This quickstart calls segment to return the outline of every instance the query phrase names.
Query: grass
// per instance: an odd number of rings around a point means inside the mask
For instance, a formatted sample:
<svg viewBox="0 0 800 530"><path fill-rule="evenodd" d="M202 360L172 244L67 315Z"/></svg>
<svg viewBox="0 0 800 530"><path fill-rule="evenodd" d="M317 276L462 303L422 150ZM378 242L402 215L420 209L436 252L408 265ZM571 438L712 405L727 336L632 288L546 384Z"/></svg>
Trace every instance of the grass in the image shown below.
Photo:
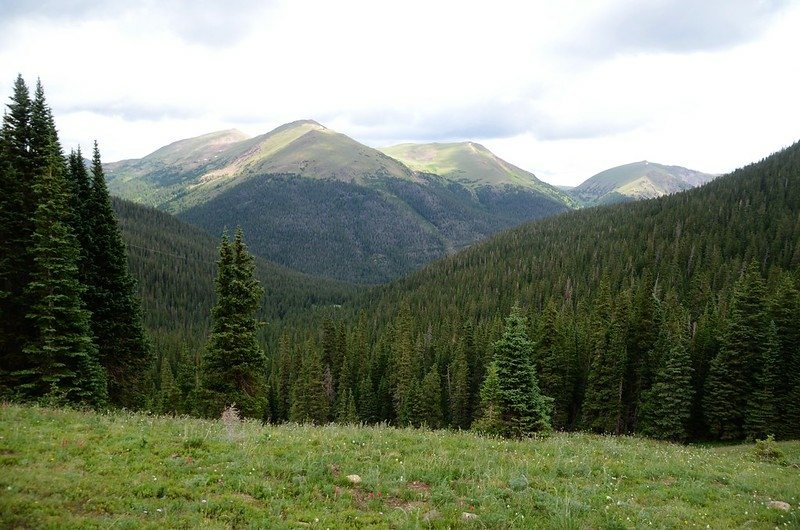
<svg viewBox="0 0 800 530"><path fill-rule="evenodd" d="M365 427L262 426L253 422L230 423L119 412L107 414L6 404L0 406L0 527L51 528L470 528L800 528L800 442L777 443L783 459L761 459L752 445L716 447L688 447L628 437L602 437L580 434L558 434L541 440L509 441L478 437L468 433ZM793 508L788 512L768 507L769 500L787 501ZM358 474L362 481L354 484L347 476Z"/></svg>

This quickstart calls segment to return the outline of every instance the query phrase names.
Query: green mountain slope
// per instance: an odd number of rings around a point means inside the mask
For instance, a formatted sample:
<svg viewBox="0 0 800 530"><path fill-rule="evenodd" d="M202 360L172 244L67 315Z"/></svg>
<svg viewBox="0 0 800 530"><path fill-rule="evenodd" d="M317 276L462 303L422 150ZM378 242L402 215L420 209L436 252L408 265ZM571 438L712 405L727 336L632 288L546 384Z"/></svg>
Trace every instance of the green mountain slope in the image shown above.
<svg viewBox="0 0 800 530"><path fill-rule="evenodd" d="M166 213L125 200L112 198L113 206L118 217L127 247L130 270L138 282L147 326L158 340L171 336L195 344L204 341L214 295L213 279L216 272L219 239L199 228L185 223ZM297 319L300 314L311 313L313 308L342 303L355 290L351 286L298 273L257 258L256 263L257 277L265 288L265 297L261 317L273 326L287 318Z"/></svg>
<svg viewBox="0 0 800 530"><path fill-rule="evenodd" d="M800 273L800 143L698 188L650 200L580 210L544 219L504 232L387 285L371 290L343 309L355 337L359 311L369 315L370 348L358 376L373 381L382 402L392 400L391 368L404 361L397 358L402 344L414 344L412 377L419 382L436 366L442 379L466 369L467 398L460 397L458 426L468 425L478 412L480 385L504 320L514 304L520 304L531 319L529 330L537 347L535 354L542 392L555 398L554 425L558 428L584 428L602 432L641 432L643 403L674 344L683 344L690 357L691 387L683 390L691 405L682 435L692 438L745 437L743 418L756 407L748 405L764 360L753 362L750 349L742 354L755 364L741 374L740 388L725 409L734 411L729 431L722 432L707 421L706 386L710 372L738 342L723 350L727 330L747 314L754 344L769 333L770 319L776 324L781 353L779 387L771 389L778 408L796 415L773 427L779 436L799 437L800 413L791 392L800 391L800 359L797 355ZM390 406L381 409L380 420L398 421L399 411ZM744 302L761 309L741 310ZM395 335L400 328L407 330L405 338ZM742 302L742 293L751 292L750 298Z"/></svg>
<svg viewBox="0 0 800 530"><path fill-rule="evenodd" d="M488 186L498 188L508 187L534 190L548 197L567 203L571 203L569 196L552 186L541 181L533 174L504 161L480 144L472 142L453 143L403 144L381 148L384 153L399 160L416 171L439 175L450 181L457 182L471 189Z"/></svg>
<svg viewBox="0 0 800 530"><path fill-rule="evenodd" d="M620 166L603 171L591 177L568 192L581 203L587 205L607 204L659 197L700 186L714 179L717 176L677 166L668 166L646 161L641 161Z"/></svg>
<svg viewBox="0 0 800 530"><path fill-rule="evenodd" d="M384 282L499 231L526 221L568 210L570 201L565 195L495 157L484 148L474 149L498 171L506 171L506 177L492 176L494 185L413 171L399 161L309 120L289 123L266 134L245 140L235 132L216 133L172 144L140 160L108 164L109 188L117 195L173 213L214 233L240 224L245 230L254 252L270 260L307 273L360 282Z"/></svg>

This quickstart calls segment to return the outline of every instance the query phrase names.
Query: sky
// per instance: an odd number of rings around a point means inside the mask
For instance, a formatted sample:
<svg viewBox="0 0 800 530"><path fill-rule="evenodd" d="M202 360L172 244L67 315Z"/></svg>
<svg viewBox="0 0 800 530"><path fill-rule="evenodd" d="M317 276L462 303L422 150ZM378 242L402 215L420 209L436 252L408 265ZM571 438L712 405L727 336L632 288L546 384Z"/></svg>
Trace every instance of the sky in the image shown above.
<svg viewBox="0 0 800 530"><path fill-rule="evenodd" d="M478 141L503 158L553 184L576 185L597 172L620 164L645 160L721 174L760 159L800 139L800 0L563 0L559 1L383 0L174 0L0 0L0 95L6 103L16 76L21 73L31 87L40 77L65 149L98 141L105 161L139 158L173 141L233 127L251 135L263 134L288 121L312 119L373 147L406 142Z"/></svg>

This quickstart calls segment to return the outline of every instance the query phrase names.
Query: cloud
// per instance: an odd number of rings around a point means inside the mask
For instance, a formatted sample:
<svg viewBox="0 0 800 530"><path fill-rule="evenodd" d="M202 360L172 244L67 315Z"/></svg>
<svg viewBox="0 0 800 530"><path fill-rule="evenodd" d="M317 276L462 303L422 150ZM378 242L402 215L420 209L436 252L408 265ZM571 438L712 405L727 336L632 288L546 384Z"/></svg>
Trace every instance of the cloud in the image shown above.
<svg viewBox="0 0 800 530"><path fill-rule="evenodd" d="M763 0L758 2L750 0L644 0L635 2L616 2L590 16L563 46L569 52L590 57L646 52L666 52L679 53L725 49L756 39L769 24L792 3L788 0Z"/></svg>
<svg viewBox="0 0 800 530"><path fill-rule="evenodd" d="M276 2L265 2L258 0L228 0L221 2L206 0L198 0L190 3L149 0L142 2L131 2L124 0L41 0L34 2L27 0L3 0L4 11L0 26L10 26L21 21L47 22L56 23L113 20L122 20L129 15L142 32L162 25L167 31L188 43L211 47L230 46L236 44L254 30L255 21L261 19L266 10L275 6Z"/></svg>
<svg viewBox="0 0 800 530"><path fill-rule="evenodd" d="M335 129L345 130L362 140L376 143L402 141L406 139L427 142L509 138L526 134L543 141L593 138L635 130L645 122L642 116L621 115L610 118L606 116L560 115L535 100L494 101L487 100L441 108L418 109L355 109L349 112L324 113L316 118Z"/></svg>
<svg viewBox="0 0 800 530"><path fill-rule="evenodd" d="M197 109L190 106L184 106L177 104L167 104L153 103L122 99L123 100L99 101L90 101L66 105L60 105L55 110L59 113L92 113L100 116L121 118L127 121L158 121L166 119L189 119L197 116Z"/></svg>

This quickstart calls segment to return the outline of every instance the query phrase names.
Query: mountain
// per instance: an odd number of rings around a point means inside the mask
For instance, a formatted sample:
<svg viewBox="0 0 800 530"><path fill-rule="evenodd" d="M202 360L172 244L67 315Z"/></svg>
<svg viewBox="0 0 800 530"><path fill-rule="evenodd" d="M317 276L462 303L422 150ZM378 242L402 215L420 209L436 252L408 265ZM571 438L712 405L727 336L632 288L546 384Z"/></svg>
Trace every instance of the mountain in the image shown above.
<svg viewBox="0 0 800 530"><path fill-rule="evenodd" d="M485 187L502 188L519 188L536 191L556 200L569 203L569 198L558 189L541 181L533 174L504 161L480 144L472 142L455 143L403 144L382 148L380 150L417 171L439 175L450 181L456 182L472 190Z"/></svg>
<svg viewBox="0 0 800 530"><path fill-rule="evenodd" d="M700 186L714 179L717 176L677 166L668 166L646 161L641 161L620 166L605 170L591 177L576 187L567 192L584 205L608 204L659 197Z"/></svg>
<svg viewBox="0 0 800 530"><path fill-rule="evenodd" d="M476 152L467 178L460 174L438 175L416 171L397 160L308 119L286 124L266 134L246 139L238 131L224 131L175 142L139 160L127 160L106 165L109 188L116 195L169 212L216 235L226 227L243 226L253 253L302 272L349 281L376 283L387 281L511 226L568 210L572 203L568 197L529 174L504 162L474 143L468 149ZM474 171L481 163L492 169L481 176Z"/></svg>

